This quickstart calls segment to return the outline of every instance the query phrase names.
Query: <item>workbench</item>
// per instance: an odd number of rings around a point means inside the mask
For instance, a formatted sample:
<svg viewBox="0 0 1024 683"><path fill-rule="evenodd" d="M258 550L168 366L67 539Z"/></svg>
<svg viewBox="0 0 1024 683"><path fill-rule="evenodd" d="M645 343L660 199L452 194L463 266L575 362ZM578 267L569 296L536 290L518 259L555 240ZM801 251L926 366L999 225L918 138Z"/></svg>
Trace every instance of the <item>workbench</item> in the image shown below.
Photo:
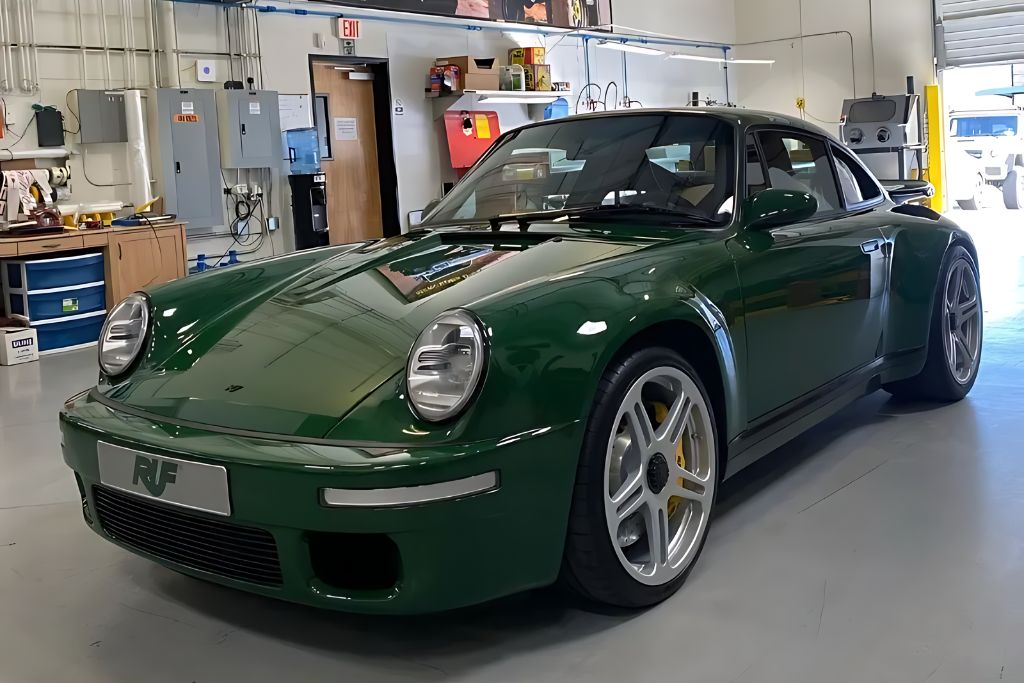
<svg viewBox="0 0 1024 683"><path fill-rule="evenodd" d="M91 230L67 230L62 234L14 237L0 237L0 259L18 258L43 255L70 255L75 252L102 250L104 256L107 306L108 310L132 292L183 277L187 274L187 255L185 226L181 223L164 223L135 227L114 227Z"/></svg>

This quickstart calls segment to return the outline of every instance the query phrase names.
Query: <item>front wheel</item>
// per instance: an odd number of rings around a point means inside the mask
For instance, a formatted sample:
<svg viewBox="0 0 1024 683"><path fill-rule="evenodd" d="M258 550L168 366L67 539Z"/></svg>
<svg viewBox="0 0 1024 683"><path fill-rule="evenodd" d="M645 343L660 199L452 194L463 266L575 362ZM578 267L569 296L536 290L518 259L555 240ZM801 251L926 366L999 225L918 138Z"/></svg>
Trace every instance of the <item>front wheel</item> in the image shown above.
<svg viewBox="0 0 1024 683"><path fill-rule="evenodd" d="M664 348L649 348L638 351L608 370L601 382L590 417L579 464L563 566L563 581L585 598L618 607L635 608L657 604L678 590L695 564L706 540L719 478L715 416L702 381L694 368L675 352Z"/></svg>
<svg viewBox="0 0 1024 683"><path fill-rule="evenodd" d="M983 177L979 176L976 180L974 191L971 197L965 200L957 200L958 205L962 210L975 211L980 210L983 205L984 188L988 187Z"/></svg>
<svg viewBox="0 0 1024 683"><path fill-rule="evenodd" d="M894 395L901 397L951 402L962 400L970 391L976 381L980 365L983 336L983 311L977 264L969 252L961 246L955 246L947 253L934 305L925 366L920 374L910 379L886 385L885 389Z"/></svg>
<svg viewBox="0 0 1024 683"><path fill-rule="evenodd" d="M1008 174L1002 188L1004 197L1004 203L1007 209L1018 210L1024 207L1024 167L1020 166L1015 166Z"/></svg>

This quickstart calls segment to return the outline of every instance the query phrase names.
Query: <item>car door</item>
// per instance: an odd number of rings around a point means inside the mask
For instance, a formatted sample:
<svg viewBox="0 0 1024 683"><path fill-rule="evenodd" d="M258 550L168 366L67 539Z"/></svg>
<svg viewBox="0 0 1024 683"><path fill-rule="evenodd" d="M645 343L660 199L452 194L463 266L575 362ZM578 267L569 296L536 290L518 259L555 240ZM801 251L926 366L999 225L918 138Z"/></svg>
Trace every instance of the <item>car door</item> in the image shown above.
<svg viewBox="0 0 1024 683"><path fill-rule="evenodd" d="M886 243L870 208L884 200L880 188L866 186L859 194L852 192L849 163L835 160L830 141L806 132L786 129L770 129L748 137L747 196L768 188L808 192L818 200L818 214L803 222L769 230L740 232L734 248L739 278L743 289L747 343L747 414L752 421L807 395L843 376L872 363L881 352L882 308L886 299Z"/></svg>

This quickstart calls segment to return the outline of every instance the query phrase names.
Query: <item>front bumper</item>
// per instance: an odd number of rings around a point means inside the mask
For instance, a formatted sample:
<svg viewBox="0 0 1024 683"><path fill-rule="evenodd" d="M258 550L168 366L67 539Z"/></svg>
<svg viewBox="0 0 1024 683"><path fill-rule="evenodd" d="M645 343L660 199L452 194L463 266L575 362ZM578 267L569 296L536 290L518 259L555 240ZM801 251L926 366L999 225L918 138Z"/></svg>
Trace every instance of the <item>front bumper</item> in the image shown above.
<svg viewBox="0 0 1024 683"><path fill-rule="evenodd" d="M78 479L87 521L95 532L128 550L184 573L243 590L304 604L356 612L404 614L439 611L474 604L555 582L560 567L581 436L580 424L569 424L477 444L378 449L277 441L203 431L123 413L85 396L72 400L61 414L64 459ZM221 538L215 524L267 532L276 546L280 572L279 585L263 585L205 569L204 562L178 561L159 551L149 552L146 538L128 541L104 520L111 493L100 482L97 448L98 441L151 454L227 468L231 506L230 518L210 515L123 493L123 513L161 522L160 534L192 522ZM461 498L409 505L328 507L323 498L324 489L362 490L412 487L474 478L493 472L498 474L498 487ZM183 527L183 535L170 542L188 546L189 553L218 553L204 541L183 543L193 529ZM366 586L367 571L379 579L395 572L380 585ZM344 586L354 574L364 579Z"/></svg>

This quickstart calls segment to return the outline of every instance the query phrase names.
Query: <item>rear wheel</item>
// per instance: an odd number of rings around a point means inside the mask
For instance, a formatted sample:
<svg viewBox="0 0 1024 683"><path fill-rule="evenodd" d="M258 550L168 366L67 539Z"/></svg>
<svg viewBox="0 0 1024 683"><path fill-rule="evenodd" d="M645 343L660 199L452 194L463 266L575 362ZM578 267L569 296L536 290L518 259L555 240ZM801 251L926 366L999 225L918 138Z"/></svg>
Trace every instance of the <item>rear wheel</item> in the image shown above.
<svg viewBox="0 0 1024 683"><path fill-rule="evenodd" d="M633 608L653 605L669 597L682 585L697 559L705 542L718 483L718 449L713 408L697 371L675 352L661 347L640 350L612 367L603 378L591 413L577 476L563 569L563 580L584 598L620 607Z"/></svg>
<svg viewBox="0 0 1024 683"><path fill-rule="evenodd" d="M1009 209L1018 210L1024 207L1024 167L1020 166L1015 166L1009 173L1002 186L1005 207Z"/></svg>
<svg viewBox="0 0 1024 683"><path fill-rule="evenodd" d="M971 255L961 246L951 248L946 257L939 290L936 295L925 367L919 375L910 379L886 385L885 389L896 396L941 401L961 401L970 391L976 381L980 365L983 335L983 313L977 266Z"/></svg>

